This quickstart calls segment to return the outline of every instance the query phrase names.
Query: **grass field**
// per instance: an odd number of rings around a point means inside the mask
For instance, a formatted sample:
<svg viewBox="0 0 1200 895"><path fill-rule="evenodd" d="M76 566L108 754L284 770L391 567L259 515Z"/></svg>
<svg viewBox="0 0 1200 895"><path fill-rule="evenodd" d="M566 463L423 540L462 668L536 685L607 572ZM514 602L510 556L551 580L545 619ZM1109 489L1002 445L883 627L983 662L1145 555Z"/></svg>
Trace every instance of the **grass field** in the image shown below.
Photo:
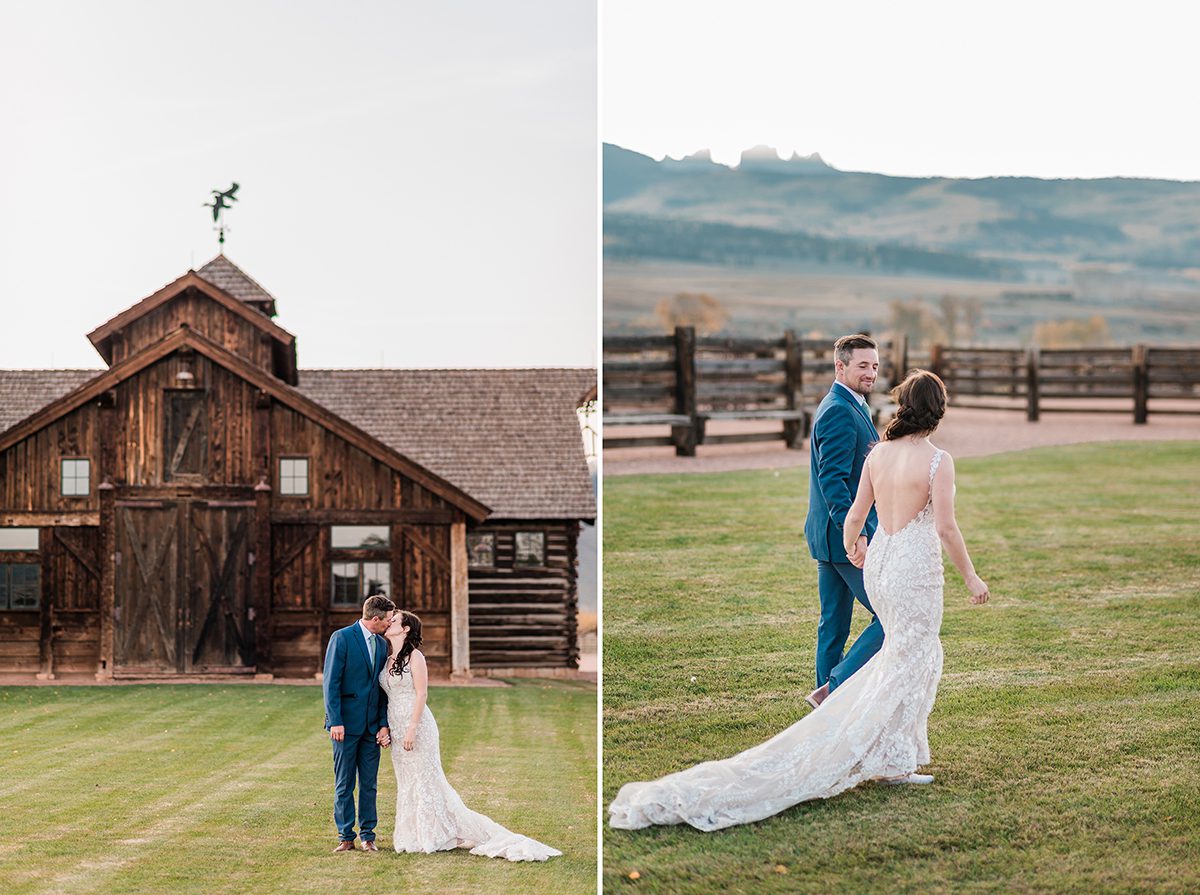
<svg viewBox="0 0 1200 895"><path fill-rule="evenodd" d="M993 591L988 606L970 607L958 575L948 567L944 628L945 672L929 727L935 785L916 788L867 784L825 802L802 804L760 823L707 834L684 827L604 832L605 892L689 893L858 892L980 893L984 892L1193 893L1200 891L1200 537L1200 444L1090 445L1029 451L958 462L958 516L977 567ZM811 687L817 608L815 566L803 544L807 470L618 478L605 480L604 605L604 805L625 781L651 778L755 745L810 711L802 699Z"/></svg>
<svg viewBox="0 0 1200 895"><path fill-rule="evenodd" d="M594 686L557 682L524 681L511 688L432 688L429 702L440 726L443 767L467 805L514 829L560 848L565 854L546 863L516 864L457 851L424 856L391 852L396 780L386 751L379 767L379 854L331 854L337 839L332 819L332 757L322 723L321 689L314 687L255 685L0 688L0 804L4 805L0 845L0 891L6 893L188 893L254 895L265 893L385 892L408 893L590 893L596 891L596 692Z"/></svg>

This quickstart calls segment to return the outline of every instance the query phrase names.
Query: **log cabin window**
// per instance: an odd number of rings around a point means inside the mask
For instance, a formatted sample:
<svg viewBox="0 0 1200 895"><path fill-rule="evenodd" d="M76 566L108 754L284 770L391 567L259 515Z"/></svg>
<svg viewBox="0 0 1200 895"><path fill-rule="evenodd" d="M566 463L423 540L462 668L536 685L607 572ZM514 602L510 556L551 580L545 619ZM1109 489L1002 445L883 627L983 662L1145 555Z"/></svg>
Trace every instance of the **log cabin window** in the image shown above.
<svg viewBox="0 0 1200 895"><path fill-rule="evenodd" d="M495 564L495 533L473 533L467 535L468 561L468 568L493 568Z"/></svg>
<svg viewBox="0 0 1200 895"><path fill-rule="evenodd" d="M39 528L0 528L0 610L37 610L40 606L40 579Z"/></svg>
<svg viewBox="0 0 1200 895"><path fill-rule="evenodd" d="M514 536L515 546L514 567L536 567L545 565L545 536L544 532L517 531Z"/></svg>
<svg viewBox="0 0 1200 895"><path fill-rule="evenodd" d="M66 496L88 496L90 492L90 460L86 458L63 458L61 462L61 495Z"/></svg>
<svg viewBox="0 0 1200 895"><path fill-rule="evenodd" d="M166 390L165 395L164 422L163 429L164 447L163 460L164 464L163 481L202 481L207 459L207 428L206 393L194 390Z"/></svg>
<svg viewBox="0 0 1200 895"><path fill-rule="evenodd" d="M291 457L289 458L281 458L279 462L279 494L290 496L307 496L309 492L308 480L309 476L309 461L307 457Z"/></svg>
<svg viewBox="0 0 1200 895"><path fill-rule="evenodd" d="M331 526L331 558L332 602L334 606L358 606L370 595L378 593L389 595L391 584L390 548L389 527L385 526Z"/></svg>

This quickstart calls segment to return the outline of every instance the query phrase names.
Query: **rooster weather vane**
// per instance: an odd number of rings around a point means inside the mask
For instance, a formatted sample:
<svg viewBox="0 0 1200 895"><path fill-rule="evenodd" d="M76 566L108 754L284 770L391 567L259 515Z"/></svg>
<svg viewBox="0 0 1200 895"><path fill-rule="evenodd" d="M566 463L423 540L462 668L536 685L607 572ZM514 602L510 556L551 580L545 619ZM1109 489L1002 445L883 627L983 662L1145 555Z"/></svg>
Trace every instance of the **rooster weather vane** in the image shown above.
<svg viewBox="0 0 1200 895"><path fill-rule="evenodd" d="M231 203L237 202L236 194L239 188L238 182L233 182L230 188L224 191L212 190L213 201L209 203L204 203L204 207L212 208L212 216L215 227L219 234L219 243L222 253L225 240L226 225L223 218L223 212L231 207Z"/></svg>

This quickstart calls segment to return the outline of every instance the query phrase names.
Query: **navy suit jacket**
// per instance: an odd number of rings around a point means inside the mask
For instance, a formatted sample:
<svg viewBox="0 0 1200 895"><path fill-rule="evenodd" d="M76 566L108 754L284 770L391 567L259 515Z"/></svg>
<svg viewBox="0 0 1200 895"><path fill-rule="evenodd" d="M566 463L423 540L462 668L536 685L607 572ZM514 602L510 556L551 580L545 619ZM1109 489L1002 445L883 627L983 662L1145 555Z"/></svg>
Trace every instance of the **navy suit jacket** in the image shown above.
<svg viewBox="0 0 1200 895"><path fill-rule="evenodd" d="M855 496L867 453L879 437L865 407L861 407L847 390L836 383L820 404L814 418L810 442L809 508L805 524L805 536L813 559L839 563L848 562L843 542L843 529L846 516ZM872 505L863 530L869 541L877 528L877 513Z"/></svg>
<svg viewBox="0 0 1200 895"><path fill-rule="evenodd" d="M379 728L387 726L387 696L378 682L378 676L386 661L387 645L385 639L375 634L375 663L371 664L363 631L357 620L353 625L335 631L329 641L324 665L323 680L325 711L325 727L344 726L347 737L377 732Z"/></svg>

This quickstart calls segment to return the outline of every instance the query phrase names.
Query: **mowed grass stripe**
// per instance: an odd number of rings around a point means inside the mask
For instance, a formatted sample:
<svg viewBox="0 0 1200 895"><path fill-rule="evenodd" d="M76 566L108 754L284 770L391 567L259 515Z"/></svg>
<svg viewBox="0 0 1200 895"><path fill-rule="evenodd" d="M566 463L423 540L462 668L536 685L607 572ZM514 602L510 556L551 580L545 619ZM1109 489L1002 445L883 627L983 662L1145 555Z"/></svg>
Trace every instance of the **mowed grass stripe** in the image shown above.
<svg viewBox="0 0 1200 895"><path fill-rule="evenodd" d="M0 876L7 892L104 891L127 893L274 893L342 891L347 886L372 890L438 891L453 895L483 891L593 893L596 873L594 826L583 836L564 837L565 858L528 867L456 853L399 856L390 851L396 789L389 755L383 754L379 776L380 855L333 855L331 750L322 723L319 688L266 686L192 687L33 688L0 690L0 698L25 709L10 716L18 728L32 725L37 734L41 703L78 700L81 706L108 706L90 720L96 752L88 753L90 777L77 773L70 753L36 757L61 784L49 792L34 789L6 803L8 848L0 848ZM595 694L552 683L527 700L522 684L503 690L434 688L432 699L443 728L443 742L452 753L468 748L455 729L460 721L468 737L477 734L472 717L484 696L532 730L540 729L543 715L563 715L567 724L595 723ZM580 779L593 784L596 769L548 760L544 752L552 746L531 740L526 745L535 754L517 773L532 792L578 788ZM593 823L594 793L590 805L535 803L529 827L550 830ZM19 780L30 757L12 756L13 731L0 732L0 778ZM141 711L147 719L176 721L174 739L155 728L152 737L124 724ZM106 747L115 736L127 739L118 753Z"/></svg>
<svg viewBox="0 0 1200 895"><path fill-rule="evenodd" d="M988 607L969 607L957 574L948 566L943 642L947 665L930 725L935 786L912 789L867 785L826 802L806 803L765 822L707 835L685 828L605 832L605 892L695 892L1196 892L1200 885L1194 850L1200 834L1200 551L1191 520L1200 517L1200 444L1086 445L959 461L958 515L977 565L994 592ZM757 744L810 711L801 699L811 686L817 607L815 568L802 539L807 495L806 470L621 478L605 481L605 805L624 781L653 777Z"/></svg>

